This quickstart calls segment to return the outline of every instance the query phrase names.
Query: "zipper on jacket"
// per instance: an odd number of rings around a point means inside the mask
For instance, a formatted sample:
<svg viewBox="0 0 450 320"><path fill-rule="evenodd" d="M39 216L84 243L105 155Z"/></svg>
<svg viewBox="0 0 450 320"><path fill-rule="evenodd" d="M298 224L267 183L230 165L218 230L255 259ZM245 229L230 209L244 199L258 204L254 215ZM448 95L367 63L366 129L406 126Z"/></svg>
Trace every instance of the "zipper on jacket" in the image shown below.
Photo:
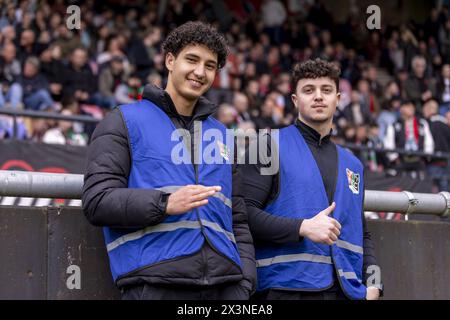
<svg viewBox="0 0 450 320"><path fill-rule="evenodd" d="M194 139L192 140L191 151L192 152L191 156L191 160L193 164L194 171L195 177L195 185L199 184L198 171L198 166L196 162L197 152L198 151L195 147L196 143L195 142L196 137L195 133L195 119L192 119L189 128L189 132L192 127L193 124L194 126ZM209 280L207 276L208 272L208 263L206 258L205 253L203 248L201 248L201 253L203 265L202 283L206 285L209 284ZM196 216L199 223L200 224L201 232L207 242L209 243L200 217L199 210L195 209ZM198 143L202 143L200 138Z"/></svg>

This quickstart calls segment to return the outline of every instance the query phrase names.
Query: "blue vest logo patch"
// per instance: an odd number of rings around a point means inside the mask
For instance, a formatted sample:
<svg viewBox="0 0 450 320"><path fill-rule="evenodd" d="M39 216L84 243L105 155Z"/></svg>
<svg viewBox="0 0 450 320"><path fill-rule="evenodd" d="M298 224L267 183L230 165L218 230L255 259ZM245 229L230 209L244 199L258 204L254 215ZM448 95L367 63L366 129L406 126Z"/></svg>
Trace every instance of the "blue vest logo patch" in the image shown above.
<svg viewBox="0 0 450 320"><path fill-rule="evenodd" d="M220 151L220 155L227 161L229 161L229 156L230 152L227 146L220 141L217 141L217 143L219 147Z"/></svg>
<svg viewBox="0 0 450 320"><path fill-rule="evenodd" d="M360 176L359 174L355 174L354 172L347 168L346 169L346 173L348 181L349 188L353 193L354 194L359 194L359 188Z"/></svg>

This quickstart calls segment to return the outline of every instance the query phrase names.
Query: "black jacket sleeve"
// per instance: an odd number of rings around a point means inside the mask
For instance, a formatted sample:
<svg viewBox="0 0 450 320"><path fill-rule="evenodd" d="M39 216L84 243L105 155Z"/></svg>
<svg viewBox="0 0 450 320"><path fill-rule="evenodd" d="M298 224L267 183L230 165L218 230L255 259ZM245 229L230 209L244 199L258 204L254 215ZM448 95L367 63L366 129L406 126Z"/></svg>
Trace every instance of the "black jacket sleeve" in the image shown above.
<svg viewBox="0 0 450 320"><path fill-rule="evenodd" d="M140 228L157 224L165 218L167 194L157 190L128 188L128 180L131 164L131 158L126 128L120 111L117 107L105 117L97 126L93 134L87 153L87 163L82 196L83 210L90 223L96 226Z"/></svg>
<svg viewBox="0 0 450 320"><path fill-rule="evenodd" d="M292 242L298 242L303 238L299 236L300 227L303 220L299 219L286 218L272 215L262 210L269 200L277 194L278 182L278 173L274 175L261 175L261 169L265 166L271 165L266 161L259 161L264 157L271 155L271 146L270 139L268 139L267 155L260 154L256 164L248 164L249 160L243 165L239 166L243 180L243 193L247 210L249 222L249 226L255 241L261 241L282 244ZM247 153L246 159L250 159Z"/></svg>
<svg viewBox="0 0 450 320"><path fill-rule="evenodd" d="M256 271L255 254L253 240L248 224L248 219L246 207L242 191L242 179L241 174L237 167L236 163L233 167L233 175L232 186L233 190L232 199L233 223L233 229L241 260L242 266L242 270L244 278L241 283L246 288L249 290L250 294L253 294L256 289L256 284L257 280Z"/></svg>

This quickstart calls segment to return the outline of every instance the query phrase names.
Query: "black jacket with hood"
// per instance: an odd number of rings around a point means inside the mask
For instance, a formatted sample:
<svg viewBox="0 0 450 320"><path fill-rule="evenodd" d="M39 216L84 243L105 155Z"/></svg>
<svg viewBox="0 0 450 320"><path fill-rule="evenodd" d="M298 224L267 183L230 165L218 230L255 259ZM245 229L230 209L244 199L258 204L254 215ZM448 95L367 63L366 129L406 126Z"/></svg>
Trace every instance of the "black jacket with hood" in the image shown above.
<svg viewBox="0 0 450 320"><path fill-rule="evenodd" d="M84 213L91 224L97 226L121 228L143 228L158 224L164 220L168 194L157 190L128 188L128 179L132 161L126 127L119 108L114 108L95 129L88 150L88 158L82 197ZM232 198L233 230L241 259L242 270L238 267L206 241L201 250L192 255L160 262L143 268L121 277L115 282L119 288L147 283L154 284L183 285L213 285L236 282L250 293L254 292L256 284L256 270L252 237L248 227L246 208L242 193L239 172L234 163L233 168L232 185L233 191ZM201 121L212 115L217 110L215 106L201 96L194 109L192 120L188 123L178 114L168 92L147 84L144 91L143 98L151 101L167 114L177 128L187 128L193 136L194 120Z"/></svg>

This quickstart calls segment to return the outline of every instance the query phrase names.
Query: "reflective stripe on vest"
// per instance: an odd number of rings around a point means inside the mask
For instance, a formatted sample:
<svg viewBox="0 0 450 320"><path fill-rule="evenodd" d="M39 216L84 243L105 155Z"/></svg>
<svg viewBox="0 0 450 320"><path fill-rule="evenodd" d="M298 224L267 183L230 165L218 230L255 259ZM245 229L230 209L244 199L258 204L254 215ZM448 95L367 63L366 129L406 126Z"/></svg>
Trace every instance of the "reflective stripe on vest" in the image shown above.
<svg viewBox="0 0 450 320"><path fill-rule="evenodd" d="M190 221L186 220L184 221L180 221L169 223L161 223L157 225L145 228L141 230L131 233L129 233L115 240L107 245L107 250L108 252L113 250L119 246L129 241L137 240L143 237L148 234L159 232L168 232L173 231L179 229L199 229L202 227L198 221ZM235 243L236 242L233 233L227 231L222 228L216 223L201 219L202 225L206 226L218 232L225 234L229 240Z"/></svg>
<svg viewBox="0 0 450 320"><path fill-rule="evenodd" d="M336 241L336 245L341 248L347 249L348 250L359 254L363 254L363 248L360 246L355 245L345 241L339 239Z"/></svg>
<svg viewBox="0 0 450 320"><path fill-rule="evenodd" d="M331 257L327 256L316 255L304 253L300 254L296 254L277 256L270 258L256 260L257 267L264 267L279 263L290 262L300 261L313 262L329 264L333 264L332 263Z"/></svg>
<svg viewBox="0 0 450 320"><path fill-rule="evenodd" d="M344 278L348 280L356 280L360 283L362 283L363 282L359 279L358 278L355 272L351 271L349 272L345 272L341 269L338 269L338 274L339 276Z"/></svg>

